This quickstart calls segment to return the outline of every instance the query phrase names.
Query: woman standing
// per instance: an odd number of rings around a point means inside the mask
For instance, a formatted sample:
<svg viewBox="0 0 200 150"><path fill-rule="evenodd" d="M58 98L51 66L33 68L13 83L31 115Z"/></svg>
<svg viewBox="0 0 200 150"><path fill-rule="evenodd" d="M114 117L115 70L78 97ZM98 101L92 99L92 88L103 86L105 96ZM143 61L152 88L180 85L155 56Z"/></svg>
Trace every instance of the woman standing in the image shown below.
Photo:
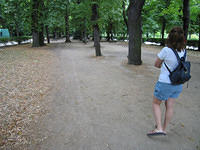
<svg viewBox="0 0 200 150"><path fill-rule="evenodd" d="M173 107L175 99L179 96L182 91L182 84L178 85L172 85L170 80L169 78L169 74L170 74L166 66L167 65L169 69L173 71L177 66L178 62L173 50L177 51L180 58L184 56L185 51L185 47L186 41L184 37L184 32L182 28L178 27L174 27L170 32L168 36L167 42L167 46L162 49L157 55L158 56L155 62L155 67L160 68L161 68L159 78L155 86L153 101L153 102L152 106L156 124L156 129L155 129L147 134L148 136L161 135L166 135L166 129L173 115ZM165 115L164 124L162 124L161 120L161 111L160 104L165 101L166 112L165 110Z"/></svg>

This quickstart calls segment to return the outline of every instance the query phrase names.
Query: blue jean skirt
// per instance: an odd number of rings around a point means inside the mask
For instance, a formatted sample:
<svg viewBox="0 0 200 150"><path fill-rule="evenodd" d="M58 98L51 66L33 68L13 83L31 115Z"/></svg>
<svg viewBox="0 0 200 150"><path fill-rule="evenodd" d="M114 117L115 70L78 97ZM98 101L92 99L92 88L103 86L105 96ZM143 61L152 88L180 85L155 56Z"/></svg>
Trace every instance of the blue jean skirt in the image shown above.
<svg viewBox="0 0 200 150"><path fill-rule="evenodd" d="M154 92L154 96L158 99L160 100L164 100L164 101L169 99L170 98L178 98L180 94L182 91L183 86L182 84L178 85L174 85L167 83L160 82L158 81L155 86Z"/></svg>

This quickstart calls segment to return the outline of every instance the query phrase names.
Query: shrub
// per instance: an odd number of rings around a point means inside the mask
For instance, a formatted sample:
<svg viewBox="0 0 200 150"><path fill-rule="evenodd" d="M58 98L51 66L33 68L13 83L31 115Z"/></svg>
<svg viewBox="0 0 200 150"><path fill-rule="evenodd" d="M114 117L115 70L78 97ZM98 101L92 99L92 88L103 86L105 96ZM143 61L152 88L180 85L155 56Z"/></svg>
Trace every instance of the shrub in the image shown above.
<svg viewBox="0 0 200 150"><path fill-rule="evenodd" d="M6 43L11 40L9 39L11 38L0 38L0 43Z"/></svg>
<svg viewBox="0 0 200 150"><path fill-rule="evenodd" d="M28 40L32 38L31 36L19 36L21 37L16 37L4 38L0 38L0 43L6 43L10 41L14 41L20 43L24 41Z"/></svg>

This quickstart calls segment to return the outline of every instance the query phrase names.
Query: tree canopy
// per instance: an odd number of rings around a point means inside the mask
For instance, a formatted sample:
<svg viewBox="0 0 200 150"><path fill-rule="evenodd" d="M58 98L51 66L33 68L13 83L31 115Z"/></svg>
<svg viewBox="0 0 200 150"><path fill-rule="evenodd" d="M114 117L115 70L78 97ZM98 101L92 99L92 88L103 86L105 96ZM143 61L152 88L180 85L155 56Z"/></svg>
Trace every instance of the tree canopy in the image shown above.
<svg viewBox="0 0 200 150"><path fill-rule="evenodd" d="M33 17L34 13L38 13L38 24L41 28L36 31L43 35L55 38L62 37L71 37L85 41L89 37L93 37L93 23L91 20L92 13L91 6L94 1L90 0L17 0L0 0L0 28L8 28L10 32L11 36L32 36L33 30ZM147 38L160 37L166 38L166 33L174 26L183 26L183 0L146 0L142 12L142 36ZM108 41L113 40L128 39L127 24L126 19L128 18L127 14L128 4L134 0L96 0L95 3L98 3L99 9L98 8L99 16L98 23L101 37L106 39ZM199 0L189 0L190 17L189 28L188 27L189 38L198 38L199 30L200 5ZM33 3L37 1L41 7L37 6L33 9ZM194 36L191 37L192 33Z"/></svg>

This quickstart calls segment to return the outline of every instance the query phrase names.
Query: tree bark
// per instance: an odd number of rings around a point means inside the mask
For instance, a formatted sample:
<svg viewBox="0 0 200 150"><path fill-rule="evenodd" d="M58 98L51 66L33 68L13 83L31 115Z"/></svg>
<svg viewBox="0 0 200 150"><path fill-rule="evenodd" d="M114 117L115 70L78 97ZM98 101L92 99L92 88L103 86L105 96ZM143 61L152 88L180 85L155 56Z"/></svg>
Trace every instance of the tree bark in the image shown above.
<svg viewBox="0 0 200 150"><path fill-rule="evenodd" d="M106 34L107 32L107 37L106 38L108 42L111 40L113 40L113 35L112 31L113 29L113 25L111 19L112 18L109 18L109 22L107 27L107 31Z"/></svg>
<svg viewBox="0 0 200 150"><path fill-rule="evenodd" d="M94 40L94 44L96 53L96 56L102 56L100 46L100 39L99 26L97 22L99 17L98 12L98 5L96 0L94 0L92 1L97 3L93 3L92 6L92 15L91 19L93 23Z"/></svg>
<svg viewBox="0 0 200 150"><path fill-rule="evenodd" d="M50 39L49 34L48 25L45 26L46 31L47 43L49 44L50 43Z"/></svg>
<svg viewBox="0 0 200 150"><path fill-rule="evenodd" d="M40 29L39 34L39 46L44 46L45 45L44 40L44 27L43 29L44 25L45 24L41 23L40 27L39 31Z"/></svg>
<svg viewBox="0 0 200 150"><path fill-rule="evenodd" d="M39 44L39 39L38 24L38 10L39 4L38 0L32 0L32 36L33 40L32 47L37 47L41 46Z"/></svg>
<svg viewBox="0 0 200 150"><path fill-rule="evenodd" d="M43 14L41 10L45 9L44 8L44 4L43 0L32 0L32 34L33 40L32 47L37 47L46 45L44 43L44 24L42 19L44 19Z"/></svg>
<svg viewBox="0 0 200 150"><path fill-rule="evenodd" d="M66 40L65 41L66 43L71 42L70 38L69 27L69 16L67 14L65 17L65 24L66 28L65 26L66 30Z"/></svg>
<svg viewBox="0 0 200 150"><path fill-rule="evenodd" d="M187 40L188 31L190 19L190 11L189 4L189 0L183 0L183 27L185 39Z"/></svg>
<svg viewBox="0 0 200 150"><path fill-rule="evenodd" d="M69 0L67 0L66 10L65 19L65 23L66 35L66 39L65 42L67 43L72 41L70 41L70 37L69 24Z"/></svg>
<svg viewBox="0 0 200 150"><path fill-rule="evenodd" d="M162 19L162 23L161 36L161 46L164 46L165 45L165 41L164 36L166 25L166 20L163 15Z"/></svg>
<svg viewBox="0 0 200 150"><path fill-rule="evenodd" d="M167 26L167 21L164 15L163 17L162 15L161 19L162 23L161 36L161 46L165 46L165 39L164 39L166 24ZM170 1L172 0L165 0L165 8L168 8L170 4Z"/></svg>
<svg viewBox="0 0 200 150"><path fill-rule="evenodd" d="M128 24L129 42L129 47L128 60L128 64L140 65L142 64L141 55L141 45L142 33L141 26L142 28L141 21L141 14L142 10L145 0L130 0L128 11Z"/></svg>
<svg viewBox="0 0 200 150"><path fill-rule="evenodd" d="M17 16L19 15L18 12L19 10L18 3L14 3L15 8L17 12L16 15L16 17L14 17L15 24L16 34L16 39L18 43L19 46L21 44L20 33L19 20L16 18L20 18Z"/></svg>
<svg viewBox="0 0 200 150"><path fill-rule="evenodd" d="M39 16L38 16L40 21L39 22L39 44L40 46L44 46L45 45L44 40L44 21L45 17L44 19L44 14L43 10L45 10L44 3L44 1L43 0L39 0L39 14L38 12Z"/></svg>
<svg viewBox="0 0 200 150"><path fill-rule="evenodd" d="M95 45L96 56L102 56L100 46L100 39L99 32L99 28L98 24L97 24L93 26L94 32L94 47Z"/></svg>
<svg viewBox="0 0 200 150"><path fill-rule="evenodd" d="M86 18L84 18L84 25L83 38L83 43L85 43L86 45L87 41L87 31Z"/></svg>
<svg viewBox="0 0 200 150"><path fill-rule="evenodd" d="M16 34L18 45L22 44L21 43L20 37L19 28L18 22L16 22Z"/></svg>
<svg viewBox="0 0 200 150"><path fill-rule="evenodd" d="M44 43L44 24L42 20L43 19L43 14L41 10L45 9L44 8L44 4L43 0L32 0L32 34L33 40L32 47L37 47L46 45Z"/></svg>

